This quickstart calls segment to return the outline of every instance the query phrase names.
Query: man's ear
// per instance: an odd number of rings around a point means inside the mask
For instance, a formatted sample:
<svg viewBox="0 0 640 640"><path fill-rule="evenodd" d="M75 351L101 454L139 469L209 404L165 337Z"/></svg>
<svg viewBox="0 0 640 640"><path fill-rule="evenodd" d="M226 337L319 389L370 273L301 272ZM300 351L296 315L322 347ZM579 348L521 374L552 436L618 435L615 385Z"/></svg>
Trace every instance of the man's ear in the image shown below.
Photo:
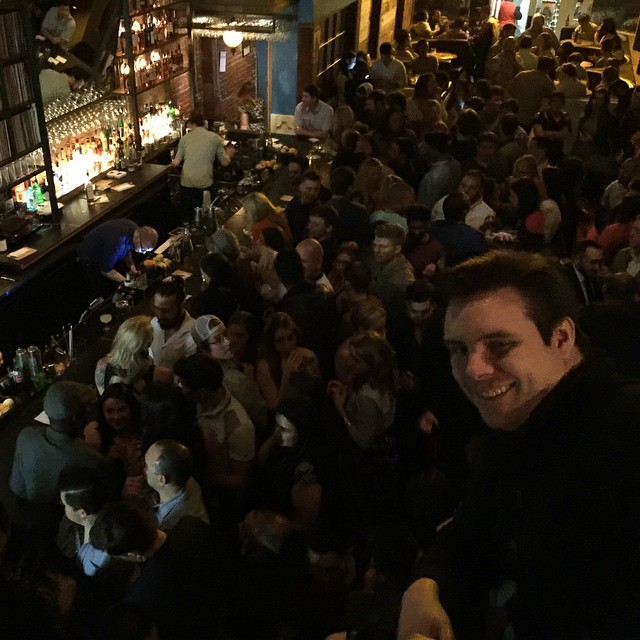
<svg viewBox="0 0 640 640"><path fill-rule="evenodd" d="M402 245L395 245L395 248L394 255L398 255L402 250Z"/></svg>
<svg viewBox="0 0 640 640"><path fill-rule="evenodd" d="M166 475L158 474L157 473L158 483L159 485L163 487L167 485L168 484L167 477Z"/></svg>
<svg viewBox="0 0 640 640"><path fill-rule="evenodd" d="M564 317L557 325L554 329L552 336L552 345L561 351L564 355L568 355L573 349L576 343L576 326L574 321L568 317Z"/></svg>

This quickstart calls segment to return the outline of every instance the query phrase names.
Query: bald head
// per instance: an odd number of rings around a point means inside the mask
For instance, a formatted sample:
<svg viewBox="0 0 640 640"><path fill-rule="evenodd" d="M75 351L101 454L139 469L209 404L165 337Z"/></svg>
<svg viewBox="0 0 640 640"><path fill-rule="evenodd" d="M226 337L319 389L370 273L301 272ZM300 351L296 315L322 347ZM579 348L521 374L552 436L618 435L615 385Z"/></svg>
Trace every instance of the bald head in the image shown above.
<svg viewBox="0 0 640 640"><path fill-rule="evenodd" d="M305 279L314 281L322 275L322 263L324 255L323 249L320 243L316 239L308 238L300 242L296 247L296 251L300 258L303 265Z"/></svg>
<svg viewBox="0 0 640 640"><path fill-rule="evenodd" d="M148 484L154 489L159 491L167 485L171 485L177 489L183 489L192 473L192 457L188 448L183 444L173 440L161 440L150 446L145 455L146 476Z"/></svg>
<svg viewBox="0 0 640 640"><path fill-rule="evenodd" d="M145 253L154 249L158 243L158 232L153 228L149 226L141 226L134 233L134 244L137 252L141 253Z"/></svg>

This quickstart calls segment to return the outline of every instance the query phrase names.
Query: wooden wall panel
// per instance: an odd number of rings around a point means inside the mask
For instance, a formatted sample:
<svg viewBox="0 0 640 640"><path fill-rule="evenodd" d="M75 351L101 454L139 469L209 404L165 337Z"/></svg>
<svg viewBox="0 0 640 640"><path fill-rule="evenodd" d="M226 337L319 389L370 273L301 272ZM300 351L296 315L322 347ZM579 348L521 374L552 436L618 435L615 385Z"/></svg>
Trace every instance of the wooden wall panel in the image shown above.
<svg viewBox="0 0 640 640"><path fill-rule="evenodd" d="M380 19L378 37L378 43L380 44L384 42L393 42L394 38L396 15L396 3L392 0L382 0L380 12Z"/></svg>
<svg viewBox="0 0 640 640"><path fill-rule="evenodd" d="M370 33L372 8L373 0L360 0L358 10L357 28L356 37L356 44L357 50L368 51Z"/></svg>
<svg viewBox="0 0 640 640"><path fill-rule="evenodd" d="M297 99L301 97L302 91L305 86L316 82L318 69L318 47L320 43L320 24L300 24L298 30L298 54L297 77Z"/></svg>

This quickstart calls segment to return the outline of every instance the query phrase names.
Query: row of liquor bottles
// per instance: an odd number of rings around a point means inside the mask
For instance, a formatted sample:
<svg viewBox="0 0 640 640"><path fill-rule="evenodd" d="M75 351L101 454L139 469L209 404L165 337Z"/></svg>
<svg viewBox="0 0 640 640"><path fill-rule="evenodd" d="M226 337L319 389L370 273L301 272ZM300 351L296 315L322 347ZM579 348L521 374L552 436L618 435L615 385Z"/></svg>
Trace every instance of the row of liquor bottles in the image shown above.
<svg viewBox="0 0 640 640"><path fill-rule="evenodd" d="M87 176L91 178L112 168L123 170L131 167L140 161L142 153L135 145L135 139L132 122L120 119L101 128L90 128L79 135L66 137L51 149L53 169L57 195L61 196L86 183ZM179 131L174 128L173 121L181 114L171 103L145 105L139 120L140 131L143 145L151 145L169 137L179 137Z"/></svg>
<svg viewBox="0 0 640 640"><path fill-rule="evenodd" d="M134 20L131 26L132 48L134 55L158 46L179 36L188 35L188 19L186 13L173 9L152 14L148 14L144 20ZM120 21L117 56L124 56L126 51L125 32L124 22Z"/></svg>
<svg viewBox="0 0 640 640"><path fill-rule="evenodd" d="M128 79L133 71L137 91L159 83L186 68L186 58L179 45L170 50L154 50L147 54L136 57L134 61L134 70L130 68L128 61L124 60L116 67L115 80L115 89L121 93L126 93L128 89Z"/></svg>

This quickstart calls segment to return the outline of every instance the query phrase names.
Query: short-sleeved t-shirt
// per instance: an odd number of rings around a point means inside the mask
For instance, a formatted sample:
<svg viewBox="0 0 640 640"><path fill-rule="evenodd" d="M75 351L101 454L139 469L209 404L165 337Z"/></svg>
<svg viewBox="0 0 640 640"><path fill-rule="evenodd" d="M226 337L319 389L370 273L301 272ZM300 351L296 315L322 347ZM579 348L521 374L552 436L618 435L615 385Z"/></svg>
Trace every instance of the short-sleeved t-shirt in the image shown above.
<svg viewBox="0 0 640 640"><path fill-rule="evenodd" d="M333 110L331 106L324 102L319 100L315 109L308 109L302 102L297 105L294 114L294 126L298 127L302 127L308 130L318 130L327 132L331 129L333 116Z"/></svg>
<svg viewBox="0 0 640 640"><path fill-rule="evenodd" d="M76 23L73 17L70 16L60 17L57 5L48 10L42 23L42 29L47 31L52 35L61 39L66 42L70 42L76 27Z"/></svg>
<svg viewBox="0 0 640 640"><path fill-rule="evenodd" d="M196 127L180 139L175 159L184 161L181 176L181 183L184 187L204 189L211 187L213 180L213 165L216 158L222 165L226 160L223 141L220 136L202 127Z"/></svg>
<svg viewBox="0 0 640 640"><path fill-rule="evenodd" d="M206 441L207 436L213 436L218 445L225 447L228 452L228 459L240 462L248 462L254 459L255 453L255 428L244 408L226 389L223 401L214 411L198 412L198 425L203 432Z"/></svg>

